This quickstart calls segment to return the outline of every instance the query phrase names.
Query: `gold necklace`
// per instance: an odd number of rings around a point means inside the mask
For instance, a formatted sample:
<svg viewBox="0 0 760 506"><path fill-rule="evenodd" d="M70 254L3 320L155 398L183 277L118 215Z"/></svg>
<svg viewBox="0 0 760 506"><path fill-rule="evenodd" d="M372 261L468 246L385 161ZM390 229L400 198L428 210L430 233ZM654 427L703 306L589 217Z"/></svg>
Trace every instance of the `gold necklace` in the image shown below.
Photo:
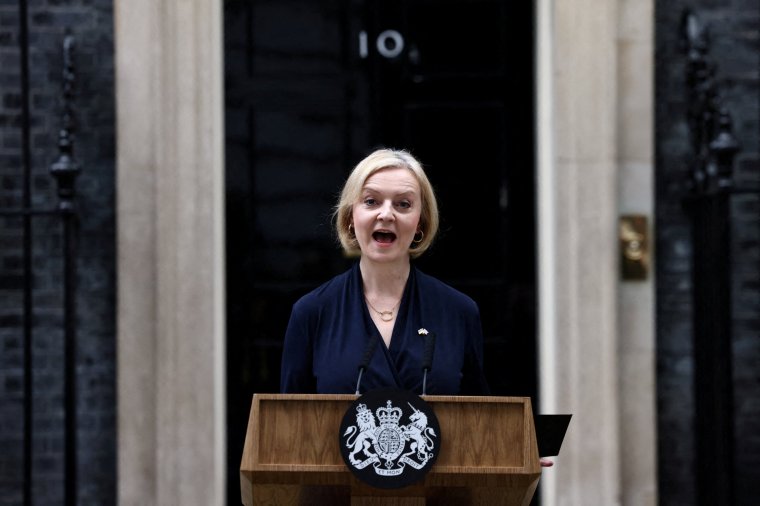
<svg viewBox="0 0 760 506"><path fill-rule="evenodd" d="M394 318L394 311L399 304L400 300L395 304L391 310L380 311L373 306L365 294L365 300L371 309L379 315L381 320L385 322L391 322Z"/></svg>

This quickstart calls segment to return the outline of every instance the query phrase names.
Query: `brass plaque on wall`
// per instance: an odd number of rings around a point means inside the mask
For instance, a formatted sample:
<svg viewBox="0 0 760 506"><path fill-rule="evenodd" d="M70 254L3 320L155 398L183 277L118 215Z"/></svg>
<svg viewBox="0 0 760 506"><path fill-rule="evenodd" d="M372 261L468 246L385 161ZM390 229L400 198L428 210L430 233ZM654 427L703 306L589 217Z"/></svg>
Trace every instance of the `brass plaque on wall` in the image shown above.
<svg viewBox="0 0 760 506"><path fill-rule="evenodd" d="M619 218L619 240L621 275L623 280L645 280L648 274L650 261L648 222L647 217L643 215L624 215Z"/></svg>

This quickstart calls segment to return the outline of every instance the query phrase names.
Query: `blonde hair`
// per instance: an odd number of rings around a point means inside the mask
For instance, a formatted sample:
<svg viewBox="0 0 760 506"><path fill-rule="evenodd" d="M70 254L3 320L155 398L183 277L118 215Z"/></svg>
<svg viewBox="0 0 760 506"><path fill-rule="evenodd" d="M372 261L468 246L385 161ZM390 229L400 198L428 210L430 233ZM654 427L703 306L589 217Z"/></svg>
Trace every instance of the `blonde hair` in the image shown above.
<svg viewBox="0 0 760 506"><path fill-rule="evenodd" d="M360 198L362 190L367 179L380 170L388 168L405 168L411 171L419 182L421 197L421 215L418 229L424 234L419 243L413 242L409 250L411 258L416 258L430 247L438 231L439 219L437 203L433 188L426 175L420 163L408 152L404 150L380 149L373 152L357 164L346 180L339 199L334 211L334 221L338 238L347 256L359 256L361 252L355 236L350 229L352 221L353 206Z"/></svg>

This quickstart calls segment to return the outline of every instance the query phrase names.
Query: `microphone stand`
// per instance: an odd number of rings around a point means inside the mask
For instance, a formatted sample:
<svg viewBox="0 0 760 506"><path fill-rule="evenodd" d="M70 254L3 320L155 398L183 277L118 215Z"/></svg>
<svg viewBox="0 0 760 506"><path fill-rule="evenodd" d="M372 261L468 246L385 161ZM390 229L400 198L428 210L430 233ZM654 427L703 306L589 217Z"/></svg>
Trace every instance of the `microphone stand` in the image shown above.
<svg viewBox="0 0 760 506"><path fill-rule="evenodd" d="M422 396L426 396L426 380L428 371L430 371L432 367L433 354L435 345L435 334L424 329L420 329L419 333L425 335L425 347L422 364L423 374L423 381Z"/></svg>
<svg viewBox="0 0 760 506"><path fill-rule="evenodd" d="M363 373L368 367L370 361L375 351L377 345L378 339L377 337L371 334L370 336L361 361L358 367L359 372L356 386L356 390L355 395L360 395L360 384Z"/></svg>

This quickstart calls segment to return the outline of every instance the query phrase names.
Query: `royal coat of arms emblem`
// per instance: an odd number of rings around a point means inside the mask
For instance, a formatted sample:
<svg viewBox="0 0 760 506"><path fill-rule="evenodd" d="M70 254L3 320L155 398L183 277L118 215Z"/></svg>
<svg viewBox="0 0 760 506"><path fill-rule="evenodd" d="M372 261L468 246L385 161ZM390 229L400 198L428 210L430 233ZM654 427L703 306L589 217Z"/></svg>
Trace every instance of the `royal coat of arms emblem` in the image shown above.
<svg viewBox="0 0 760 506"><path fill-rule="evenodd" d="M341 447L345 462L355 475L371 485L383 488L400 488L421 479L433 464L440 448L440 428L433 412L422 399L406 391L389 389L370 392L358 399L345 415L341 430Z"/></svg>

